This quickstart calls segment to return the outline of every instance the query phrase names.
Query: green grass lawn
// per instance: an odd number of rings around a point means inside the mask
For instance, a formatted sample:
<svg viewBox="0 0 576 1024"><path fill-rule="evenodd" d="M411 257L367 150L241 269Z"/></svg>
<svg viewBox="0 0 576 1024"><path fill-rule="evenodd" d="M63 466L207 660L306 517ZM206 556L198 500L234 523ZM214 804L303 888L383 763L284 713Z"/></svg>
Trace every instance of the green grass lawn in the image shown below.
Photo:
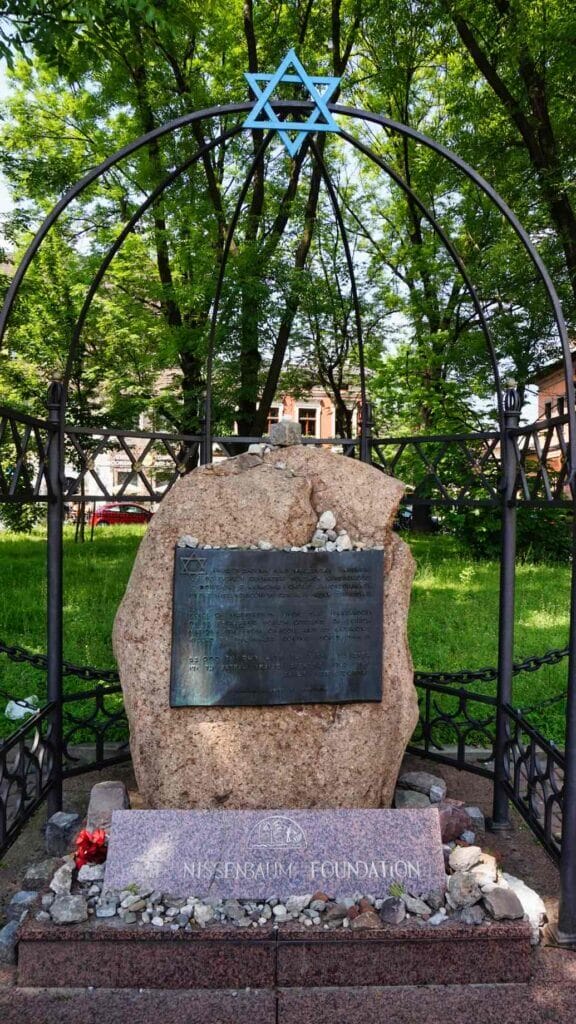
<svg viewBox="0 0 576 1024"><path fill-rule="evenodd" d="M418 565L409 623L410 643L417 671L455 671L495 665L497 660L498 564L474 561L448 536L408 538ZM122 596L144 527L118 527L96 531L93 543L75 544L71 527L66 529L64 572L64 658L77 664L113 668L111 633L115 611ZM19 644L34 651L45 652L46 550L44 534L40 531L26 537L0 532L0 639L8 643ZM516 661L566 644L568 630L569 566L527 564L518 566L515 657ZM565 689L566 661L555 667L544 667L536 673L519 675L515 683L514 704L527 707ZM0 690L22 698L34 693L44 699L45 675L24 664L15 664L0 655ZM563 743L563 707L562 703L531 716L540 729L557 743ZM7 735L15 726L3 717L5 701L0 694L0 735ZM78 692L88 687L80 680L70 677L65 680L66 692ZM476 686L481 692L494 693L494 685Z"/></svg>

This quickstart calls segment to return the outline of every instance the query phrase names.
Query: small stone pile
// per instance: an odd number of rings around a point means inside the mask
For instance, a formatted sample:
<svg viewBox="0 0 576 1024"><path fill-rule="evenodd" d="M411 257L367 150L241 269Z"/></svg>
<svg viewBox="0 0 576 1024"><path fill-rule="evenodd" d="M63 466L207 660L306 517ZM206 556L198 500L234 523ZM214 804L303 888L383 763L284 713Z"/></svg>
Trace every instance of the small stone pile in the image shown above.
<svg viewBox="0 0 576 1024"><path fill-rule="evenodd" d="M330 510L326 510L320 516L317 522L315 531L309 543L302 546L286 546L281 549L287 552L313 552L317 551L340 552L365 550L369 548L373 550L383 550L383 545L369 545L360 541L353 541L346 529L337 529L337 522L335 514ZM213 549L215 545L201 544L197 538L190 535L183 535L178 542L178 547L195 548L206 550ZM226 549L237 550L275 550L274 546L268 540L262 539L256 544L250 545L246 548L236 545L228 545Z"/></svg>

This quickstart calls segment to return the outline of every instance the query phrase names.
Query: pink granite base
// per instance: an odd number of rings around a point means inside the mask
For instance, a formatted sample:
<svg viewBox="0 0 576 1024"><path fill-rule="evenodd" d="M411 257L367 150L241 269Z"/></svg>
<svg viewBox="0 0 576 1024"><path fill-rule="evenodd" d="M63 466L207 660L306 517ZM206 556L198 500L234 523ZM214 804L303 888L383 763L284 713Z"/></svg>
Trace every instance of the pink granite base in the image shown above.
<svg viewBox="0 0 576 1024"><path fill-rule="evenodd" d="M448 923L436 929L413 924L369 930L311 932L298 926L265 930L218 927L189 933L147 929L93 921L84 925L61 927L29 921L23 925L18 948L18 985L26 987L163 988L167 989L310 988L333 986L393 986L440 984L446 985L526 982L531 976L530 926L524 922L505 922L476 927Z"/></svg>
<svg viewBox="0 0 576 1024"><path fill-rule="evenodd" d="M28 989L16 988L4 990L0 989L0 1021L4 1024L276 1024L276 994L270 990L251 991L219 990L173 990L103 989L91 991L84 989Z"/></svg>

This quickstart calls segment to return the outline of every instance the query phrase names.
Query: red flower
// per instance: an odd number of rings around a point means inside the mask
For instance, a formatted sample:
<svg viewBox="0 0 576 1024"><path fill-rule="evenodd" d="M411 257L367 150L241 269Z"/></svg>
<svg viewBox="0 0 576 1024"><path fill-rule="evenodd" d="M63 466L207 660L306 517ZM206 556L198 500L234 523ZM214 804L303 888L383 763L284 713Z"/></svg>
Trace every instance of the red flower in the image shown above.
<svg viewBox="0 0 576 1024"><path fill-rule="evenodd" d="M87 863L100 864L106 860L107 852L107 837L106 832L102 829L97 829L90 833L85 829L80 831L75 841L76 850L75 857L75 864L78 869Z"/></svg>

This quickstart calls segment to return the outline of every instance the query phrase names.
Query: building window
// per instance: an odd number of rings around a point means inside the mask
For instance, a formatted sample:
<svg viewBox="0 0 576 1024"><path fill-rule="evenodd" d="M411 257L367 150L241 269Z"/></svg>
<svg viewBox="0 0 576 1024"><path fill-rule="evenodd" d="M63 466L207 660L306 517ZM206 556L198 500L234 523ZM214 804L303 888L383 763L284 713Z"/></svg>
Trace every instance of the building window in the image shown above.
<svg viewBox="0 0 576 1024"><path fill-rule="evenodd" d="M280 419L280 406L271 406L268 414L267 423L267 432L269 433L272 426L278 423Z"/></svg>
<svg viewBox="0 0 576 1024"><path fill-rule="evenodd" d="M126 483L127 488L131 484L137 485L138 481L137 476L132 470L128 471L116 471L116 484L119 488Z"/></svg>
<svg viewBox="0 0 576 1024"><path fill-rule="evenodd" d="M317 409L312 407L300 407L298 411L298 421L301 427L302 435L305 436L312 437L317 436Z"/></svg>

